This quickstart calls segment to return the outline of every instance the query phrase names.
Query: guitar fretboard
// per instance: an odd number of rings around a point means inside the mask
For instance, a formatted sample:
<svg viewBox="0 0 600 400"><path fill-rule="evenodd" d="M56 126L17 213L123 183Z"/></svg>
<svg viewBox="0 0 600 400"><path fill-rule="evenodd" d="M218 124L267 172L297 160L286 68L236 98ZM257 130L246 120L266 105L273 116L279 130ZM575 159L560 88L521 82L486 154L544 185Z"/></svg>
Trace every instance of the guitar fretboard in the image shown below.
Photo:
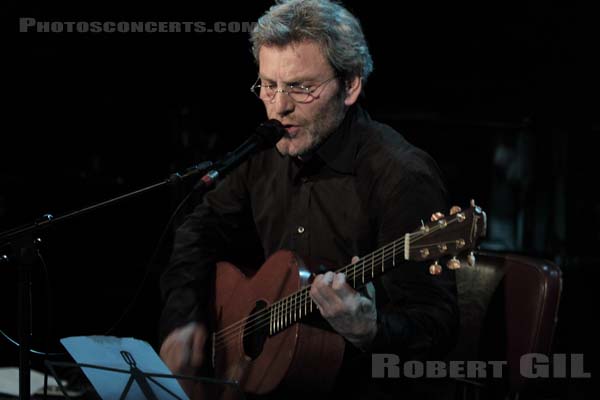
<svg viewBox="0 0 600 400"><path fill-rule="evenodd" d="M397 266L400 261L409 259L409 244L415 241L422 235L419 231L405 236L365 256L357 262L338 269L334 272L345 274L347 283L355 289L360 288L388 270ZM269 335L273 335L283 330L292 324L311 314L316 307L309 294L311 287L310 285L271 304L267 309L269 317Z"/></svg>

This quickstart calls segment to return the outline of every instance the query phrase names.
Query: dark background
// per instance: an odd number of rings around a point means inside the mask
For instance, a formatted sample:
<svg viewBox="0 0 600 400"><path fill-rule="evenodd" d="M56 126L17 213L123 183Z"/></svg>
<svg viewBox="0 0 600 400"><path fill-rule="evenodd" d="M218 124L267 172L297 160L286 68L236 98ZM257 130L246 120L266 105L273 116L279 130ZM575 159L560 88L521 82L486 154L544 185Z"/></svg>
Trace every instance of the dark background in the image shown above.
<svg viewBox="0 0 600 400"><path fill-rule="evenodd" d="M586 83L578 65L580 36L576 10L569 3L483 2L428 4L346 1L346 5L360 18L376 64L363 101L373 117L392 126L435 157L446 175L453 203L466 206L472 197L489 213L489 237L482 247L543 257L558 263L564 271L564 289L556 337L555 352L586 353L586 370L595 367L590 351L593 338L591 281L597 276L600 212L600 201L590 194L596 181L593 165L599 126L596 115L588 125L579 91ZM0 129L0 231L31 222L47 212L57 215L151 184L204 159L214 160L241 142L264 118L262 106L248 90L257 75L246 33L18 33L18 17L30 17L46 21L225 21L255 21L272 2L255 1L234 3L197 2L193 5L83 4L14 2L9 4L3 31L9 39L4 52L3 116ZM160 253L140 292L135 296L162 231L182 192L167 188L52 228L42 234L46 271L40 267L33 272L33 334L36 348L61 351L57 337L107 333L135 298L130 311L110 334L139 337L157 345L157 320L160 308L157 281L169 244ZM0 263L1 330L16 338L17 276L14 266ZM17 349L0 336L0 365L17 365ZM583 393L580 381L556 386L556 397L575 398Z"/></svg>

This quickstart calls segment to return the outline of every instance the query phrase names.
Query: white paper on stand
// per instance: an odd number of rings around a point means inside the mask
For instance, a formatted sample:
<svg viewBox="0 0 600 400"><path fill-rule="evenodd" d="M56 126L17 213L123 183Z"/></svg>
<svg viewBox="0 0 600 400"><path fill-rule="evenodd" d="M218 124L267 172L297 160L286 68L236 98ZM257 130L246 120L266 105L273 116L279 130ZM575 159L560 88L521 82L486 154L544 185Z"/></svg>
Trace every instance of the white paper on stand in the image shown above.
<svg viewBox="0 0 600 400"><path fill-rule="evenodd" d="M62 344L77 363L89 364L97 366L113 368L129 371L130 367L122 356L121 351L126 351L132 356L136 363L136 367L144 373L171 374L168 368L148 343L144 341L132 338L120 338L108 336L80 336L60 339ZM101 398L105 400L119 399L125 387L132 374L85 367L82 370ZM176 379L172 378L152 378L178 397L172 395L156 384L150 379L146 379L158 400L179 398L184 399L188 398ZM145 400L146 398L135 380L129 390L126 400Z"/></svg>

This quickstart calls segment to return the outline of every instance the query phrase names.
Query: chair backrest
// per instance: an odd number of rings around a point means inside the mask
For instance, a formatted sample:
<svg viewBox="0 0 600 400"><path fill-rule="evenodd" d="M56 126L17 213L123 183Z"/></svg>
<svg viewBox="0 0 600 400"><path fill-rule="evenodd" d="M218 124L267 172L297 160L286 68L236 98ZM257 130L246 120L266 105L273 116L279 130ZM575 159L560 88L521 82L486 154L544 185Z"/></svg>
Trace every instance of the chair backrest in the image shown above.
<svg viewBox="0 0 600 400"><path fill-rule="evenodd" d="M520 372L520 357L528 353L550 353L556 323L562 283L560 268L552 262L525 256L502 253L480 252L473 267L465 266L456 272L458 297L461 314L461 323L460 334L457 346L449 359L464 360L507 361L506 375L502 381L495 389L503 392L501 397L512 398L526 389L528 381Z"/></svg>

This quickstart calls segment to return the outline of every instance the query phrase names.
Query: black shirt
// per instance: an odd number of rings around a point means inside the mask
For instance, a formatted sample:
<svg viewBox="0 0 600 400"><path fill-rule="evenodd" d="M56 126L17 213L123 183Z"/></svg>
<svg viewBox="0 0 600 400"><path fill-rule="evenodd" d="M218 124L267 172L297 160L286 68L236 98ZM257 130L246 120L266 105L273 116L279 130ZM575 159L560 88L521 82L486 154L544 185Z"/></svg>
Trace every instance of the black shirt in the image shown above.
<svg viewBox="0 0 600 400"><path fill-rule="evenodd" d="M247 260L260 248L264 259L280 249L290 249L304 256L316 256L330 260L340 267L348 264L354 255L363 256L415 230L435 212L446 210L445 189L436 164L426 153L410 144L397 132L388 126L371 120L368 114L358 106L352 106L342 124L318 149L307 162L281 155L273 148L260 152L241 165L208 194L177 231L170 265L161 278L161 288L166 302L161 321L161 336L165 336L175 328L191 321L206 319L210 283L216 262L223 259L234 260L236 255L247 254ZM434 277L428 273L428 263L408 263L377 280L378 333L369 351L395 353L404 358L433 358L441 356L453 342L458 322L454 277L449 271Z"/></svg>

